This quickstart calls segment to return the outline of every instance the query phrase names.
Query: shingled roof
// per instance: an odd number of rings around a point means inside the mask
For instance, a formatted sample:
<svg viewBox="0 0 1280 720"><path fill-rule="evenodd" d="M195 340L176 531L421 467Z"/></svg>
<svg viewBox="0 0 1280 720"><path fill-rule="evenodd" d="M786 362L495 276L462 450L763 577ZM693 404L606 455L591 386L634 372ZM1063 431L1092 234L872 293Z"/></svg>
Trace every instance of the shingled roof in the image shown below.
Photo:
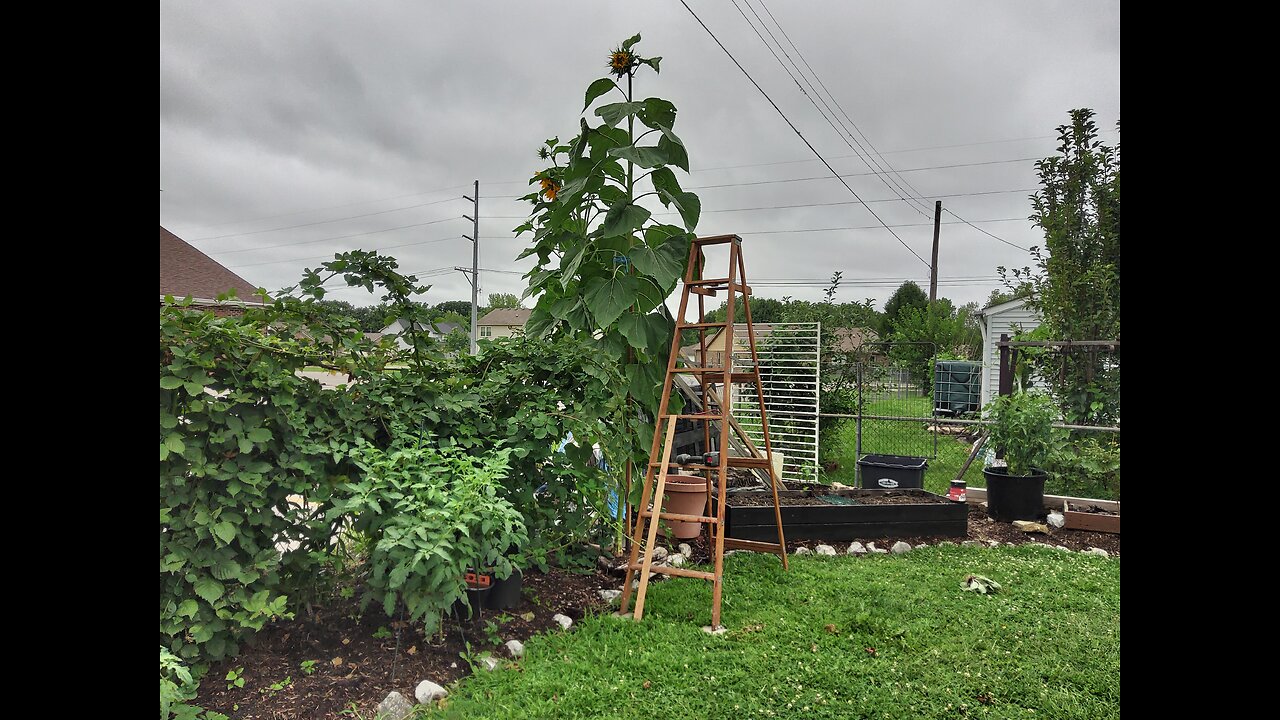
<svg viewBox="0 0 1280 720"><path fill-rule="evenodd" d="M261 296L254 296L256 287L202 252L164 228L160 226L160 296L172 295L176 300L190 295L195 301L214 301L220 295L234 289L238 300L244 302L262 302Z"/></svg>
<svg viewBox="0 0 1280 720"><path fill-rule="evenodd" d="M532 310L523 308L501 308L492 310L479 320L478 326L517 326L522 327L528 322Z"/></svg>

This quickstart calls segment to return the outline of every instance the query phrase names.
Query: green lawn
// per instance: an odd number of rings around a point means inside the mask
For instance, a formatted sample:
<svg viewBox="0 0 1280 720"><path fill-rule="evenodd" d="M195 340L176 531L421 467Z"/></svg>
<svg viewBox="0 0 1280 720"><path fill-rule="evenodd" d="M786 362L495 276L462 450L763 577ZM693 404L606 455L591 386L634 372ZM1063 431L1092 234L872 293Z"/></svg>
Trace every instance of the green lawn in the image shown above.
<svg viewBox="0 0 1280 720"><path fill-rule="evenodd" d="M710 620L710 585L703 580L673 579L652 586L643 623L607 615L588 617L567 633L556 632L529 640L524 660L491 673L481 671L458 684L442 710L426 717L489 718L798 718L1111 718L1120 714L1120 561L1027 545L994 549L945 545L896 556L795 558L786 574L775 557L745 553L727 557L723 617L729 633L715 638L698 629ZM966 573L982 574L1004 585L1003 593L985 596L961 590Z"/></svg>

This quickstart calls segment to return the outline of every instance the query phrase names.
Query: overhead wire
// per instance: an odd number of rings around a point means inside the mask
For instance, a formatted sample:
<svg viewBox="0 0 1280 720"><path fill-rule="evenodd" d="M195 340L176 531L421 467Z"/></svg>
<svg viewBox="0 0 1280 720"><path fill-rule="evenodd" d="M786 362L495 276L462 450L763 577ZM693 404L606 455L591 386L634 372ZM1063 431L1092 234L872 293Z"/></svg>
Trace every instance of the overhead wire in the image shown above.
<svg viewBox="0 0 1280 720"><path fill-rule="evenodd" d="M679 1L756 88L805 144L822 162L837 180L857 199L861 202L861 198L857 193L840 175L811 143L804 136L800 131L768 94L732 54L728 49L684 0ZM901 245L927 267L931 267L929 263L896 234L870 206L866 206L868 212L872 214L896 240Z"/></svg>

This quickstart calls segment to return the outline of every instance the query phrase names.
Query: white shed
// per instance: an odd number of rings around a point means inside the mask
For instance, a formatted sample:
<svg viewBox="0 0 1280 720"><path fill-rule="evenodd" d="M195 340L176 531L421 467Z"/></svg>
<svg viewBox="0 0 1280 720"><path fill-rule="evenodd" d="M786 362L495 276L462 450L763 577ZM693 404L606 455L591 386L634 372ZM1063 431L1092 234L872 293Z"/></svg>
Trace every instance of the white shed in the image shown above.
<svg viewBox="0 0 1280 720"><path fill-rule="evenodd" d="M1002 333L1013 337L1018 330L1032 331L1041 325L1041 318L1038 312L1026 306L1026 299L1017 299L988 307L979 312L983 329L983 343L984 353L982 375L981 402L984 406L999 394L1000 349L997 344Z"/></svg>

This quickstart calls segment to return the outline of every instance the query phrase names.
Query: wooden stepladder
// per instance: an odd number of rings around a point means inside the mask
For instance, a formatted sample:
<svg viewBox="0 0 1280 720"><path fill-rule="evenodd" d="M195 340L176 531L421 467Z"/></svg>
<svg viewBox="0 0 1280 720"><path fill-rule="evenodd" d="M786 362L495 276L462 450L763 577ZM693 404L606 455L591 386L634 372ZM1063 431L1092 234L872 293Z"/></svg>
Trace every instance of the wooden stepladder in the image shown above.
<svg viewBox="0 0 1280 720"><path fill-rule="evenodd" d="M692 242L653 440L642 495L631 528L631 547L619 614L628 614L633 578L639 573L634 619L642 620L648 584L652 573L712 580L711 628L720 627L724 549L745 549L779 554L785 570L788 562L777 491L780 480L774 462L753 327L740 238L736 234L696 239ZM728 472L730 468L762 468L768 471L778 531L777 544L727 538L724 521ZM709 451L713 432L717 438L718 464L685 464L675 469L702 473L706 483L705 515L672 514L662 509L668 473L673 471L673 446L678 419L701 423ZM694 522L705 524L714 564L713 572L653 564L653 551L656 546L659 520ZM751 456L730 455L730 427L745 439L732 415L734 384L752 384L764 441L763 450L746 441ZM671 394L678 375L695 376L702 386L702 412L669 413ZM744 310L752 366L737 372L733 366L733 339L736 304L739 296ZM728 244L729 259L727 275L707 277L704 247ZM697 330L700 351L694 361L679 367L681 339L685 330ZM713 297L720 291L726 292L726 322L706 322L705 297ZM717 366L708 364L708 330L718 329L723 333L723 359ZM697 296L698 322L685 322L691 294ZM745 390L738 394L738 402L748 395Z"/></svg>

